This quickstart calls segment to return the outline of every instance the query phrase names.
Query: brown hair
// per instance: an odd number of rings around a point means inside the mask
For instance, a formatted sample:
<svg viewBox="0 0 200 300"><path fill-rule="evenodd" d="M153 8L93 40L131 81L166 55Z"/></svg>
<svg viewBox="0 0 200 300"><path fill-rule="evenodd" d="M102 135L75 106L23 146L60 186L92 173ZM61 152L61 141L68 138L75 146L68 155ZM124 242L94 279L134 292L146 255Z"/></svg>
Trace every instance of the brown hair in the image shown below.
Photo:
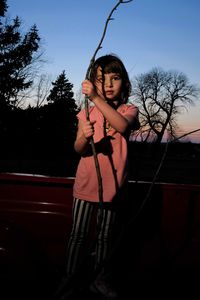
<svg viewBox="0 0 200 300"><path fill-rule="evenodd" d="M129 97L131 92L131 83L126 69L122 61L117 56L112 54L108 54L100 57L96 59L96 60L92 66L89 77L90 81L94 84L96 79L97 69L99 67L101 67L102 71L103 74L112 73L117 73L121 76L122 80L122 91L121 95L122 103L127 103Z"/></svg>

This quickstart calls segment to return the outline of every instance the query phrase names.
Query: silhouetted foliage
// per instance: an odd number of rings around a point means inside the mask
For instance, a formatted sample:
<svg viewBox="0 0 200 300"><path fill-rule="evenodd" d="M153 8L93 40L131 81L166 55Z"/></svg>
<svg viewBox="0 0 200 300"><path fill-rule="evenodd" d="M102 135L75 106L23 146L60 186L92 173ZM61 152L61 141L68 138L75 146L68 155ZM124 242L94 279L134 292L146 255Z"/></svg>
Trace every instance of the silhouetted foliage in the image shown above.
<svg viewBox="0 0 200 300"><path fill-rule="evenodd" d="M65 72L62 72L54 83L49 96L51 99L48 104L40 107L29 107L23 110L23 109L18 108L7 110L4 120L4 125L0 130L2 146L0 150L1 158L9 160L10 162L15 161L19 161L19 162L12 171L27 173L38 173L51 175L70 175L71 169L76 167L71 165L74 158L76 160L76 155L73 146L75 138L77 121L76 115L78 111L73 95L73 85L66 79ZM55 173L55 166L51 167L49 161L56 163L56 174Z"/></svg>
<svg viewBox="0 0 200 300"><path fill-rule="evenodd" d="M166 131L171 138L176 137L176 132L178 128L176 121L176 117L182 110L184 108L193 103L193 100L197 97L199 90L195 85L190 84L188 78L182 73L174 71L164 71L160 68L154 68L148 73L137 76L134 82L133 91L134 100L138 105L140 113L140 117L141 127L140 132L142 140L149 141L155 140L154 141L159 144L161 142Z"/></svg>
<svg viewBox="0 0 200 300"><path fill-rule="evenodd" d="M52 82L53 87L50 91L50 95L47 97L47 101L50 103L57 103L65 101L73 98L73 94L74 95L72 90L73 86L66 77L65 71L63 71L54 82ZM77 105L74 105L73 110L76 106ZM75 102L73 103L75 104Z"/></svg>
<svg viewBox="0 0 200 300"><path fill-rule="evenodd" d="M6 1L0 1L0 135L1 145L0 152L1 166L0 170L31 173L40 173L54 175L50 165L45 163L50 160L55 161L60 172L66 175L68 171L66 165L65 161L69 161L74 155L73 145L76 132L76 118L77 108L72 90L73 86L66 77L65 70L60 74L55 82L52 82L53 87L48 97L48 105L33 107L30 106L25 109L20 108L18 105L21 94L32 85L33 81L34 70L33 66L40 57L38 53L40 39L36 25L32 26L26 34L22 35L20 30L21 22L18 16L10 22L6 18L7 7ZM5 160L9 163L3 170ZM14 167L12 167L12 162L15 162ZM37 165L36 161L40 162Z"/></svg>
<svg viewBox="0 0 200 300"><path fill-rule="evenodd" d="M0 0L0 17L4 17L7 10L7 7L6 0ZM1 25L1 21L0 23Z"/></svg>
<svg viewBox="0 0 200 300"><path fill-rule="evenodd" d="M6 9L6 1L1 2L2 7L1 8L0 31L0 109L4 108L5 106L9 106L16 107L18 102L18 98L19 92L28 89L32 84L31 68L32 64L36 61L38 57L36 56L39 46L40 39L36 25L33 25L27 33L23 35L20 30L21 22L18 16L16 17L9 23L5 15Z"/></svg>
<svg viewBox="0 0 200 300"><path fill-rule="evenodd" d="M42 113L43 118L41 128L43 131L46 126L48 130L51 137L54 136L54 140L57 140L57 147L61 146L60 147L60 151L64 150L65 153L67 153L66 145L68 149L73 145L75 139L76 129L76 124L77 120L76 118L77 110L77 106L73 97L74 95L72 90L73 86L66 77L65 71L63 71L52 84L53 86L48 97L47 96L48 105L46 105L42 108L40 110ZM65 143L64 149L60 143ZM70 152L74 150L71 149Z"/></svg>

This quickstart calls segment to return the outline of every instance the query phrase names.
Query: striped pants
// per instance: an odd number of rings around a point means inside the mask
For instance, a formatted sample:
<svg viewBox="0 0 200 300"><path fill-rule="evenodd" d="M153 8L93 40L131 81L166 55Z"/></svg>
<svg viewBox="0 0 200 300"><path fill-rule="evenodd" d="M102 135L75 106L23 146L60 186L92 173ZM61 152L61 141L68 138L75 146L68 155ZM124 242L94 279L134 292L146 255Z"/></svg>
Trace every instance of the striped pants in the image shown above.
<svg viewBox="0 0 200 300"><path fill-rule="evenodd" d="M72 229L69 238L68 246L67 251L67 262L66 271L69 276L75 273L82 261L82 248L88 236L90 226L91 222L93 213L95 212L95 218L97 229L97 234L95 242L95 268L102 264L108 253L111 239L111 233L115 218L116 215L115 210L113 210L110 203L104 203L101 211L99 205L100 204L74 198L73 202L72 217L73 218L72 225Z"/></svg>

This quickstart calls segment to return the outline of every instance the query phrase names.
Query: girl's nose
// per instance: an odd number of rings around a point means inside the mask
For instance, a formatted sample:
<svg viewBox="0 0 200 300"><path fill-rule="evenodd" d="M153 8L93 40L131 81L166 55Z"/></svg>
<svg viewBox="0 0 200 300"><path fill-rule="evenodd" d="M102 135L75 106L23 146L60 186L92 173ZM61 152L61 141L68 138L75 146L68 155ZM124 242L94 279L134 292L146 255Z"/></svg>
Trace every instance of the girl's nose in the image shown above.
<svg viewBox="0 0 200 300"><path fill-rule="evenodd" d="M106 79L105 82L105 86L110 87L112 86L112 80L110 79Z"/></svg>

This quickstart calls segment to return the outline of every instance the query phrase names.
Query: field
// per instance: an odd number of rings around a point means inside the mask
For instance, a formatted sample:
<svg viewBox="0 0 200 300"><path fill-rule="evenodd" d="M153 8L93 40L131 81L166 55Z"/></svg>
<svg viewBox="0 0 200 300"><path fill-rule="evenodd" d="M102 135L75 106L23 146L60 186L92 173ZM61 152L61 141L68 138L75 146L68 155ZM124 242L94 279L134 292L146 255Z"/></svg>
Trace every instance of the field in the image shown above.
<svg viewBox="0 0 200 300"><path fill-rule="evenodd" d="M130 145L129 154L130 175L130 179L138 181L149 181L156 180L156 182L165 182L185 184L189 183L192 184L200 184L200 176L199 172L200 168L200 145L196 144L186 143L188 144L180 143L177 144L171 144L169 145L163 144L157 148L155 145L149 144L150 145L134 144Z"/></svg>
<svg viewBox="0 0 200 300"><path fill-rule="evenodd" d="M167 145L162 143L159 147L152 144L135 143L131 142L129 146L129 166L130 180L139 181L148 181L165 182L185 184L200 184L200 144L186 143L176 143ZM38 157L20 156L12 156L10 155L4 158L0 159L0 172L9 172L46 175L50 176L67 177L74 177L79 158L76 154L72 157L55 154L55 156L51 155Z"/></svg>

